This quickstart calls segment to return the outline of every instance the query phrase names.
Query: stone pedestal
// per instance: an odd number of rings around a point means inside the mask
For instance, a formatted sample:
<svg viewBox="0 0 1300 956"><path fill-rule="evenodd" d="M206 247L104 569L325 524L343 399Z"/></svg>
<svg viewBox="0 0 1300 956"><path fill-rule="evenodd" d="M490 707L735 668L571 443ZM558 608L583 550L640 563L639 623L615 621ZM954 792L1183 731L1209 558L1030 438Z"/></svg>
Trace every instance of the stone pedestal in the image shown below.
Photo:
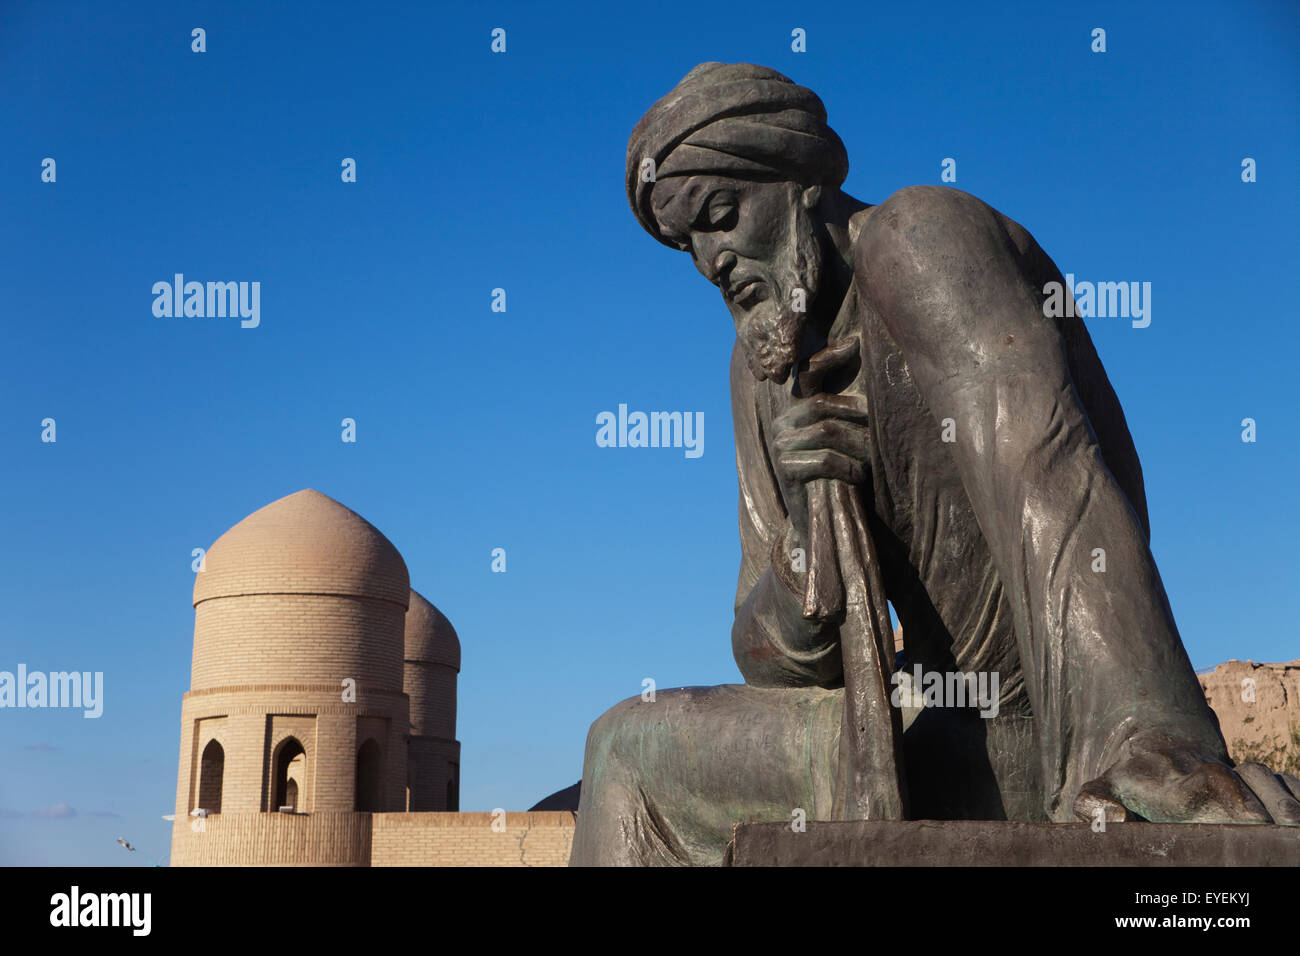
<svg viewBox="0 0 1300 956"><path fill-rule="evenodd" d="M732 866L1044 866L1067 867L1125 866L1300 866L1300 828L1277 826L1130 823L1110 824L1104 832L1094 832L1088 824L1036 824L999 821L858 821L850 822L807 822L805 832L795 832L783 822L738 824L728 858Z"/></svg>

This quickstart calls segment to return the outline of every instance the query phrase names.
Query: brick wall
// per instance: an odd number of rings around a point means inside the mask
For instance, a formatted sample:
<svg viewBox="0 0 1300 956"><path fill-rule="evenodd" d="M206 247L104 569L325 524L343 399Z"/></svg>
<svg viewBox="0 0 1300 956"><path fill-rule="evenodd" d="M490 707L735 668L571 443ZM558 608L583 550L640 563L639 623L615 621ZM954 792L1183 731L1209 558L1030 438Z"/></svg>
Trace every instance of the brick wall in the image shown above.
<svg viewBox="0 0 1300 956"><path fill-rule="evenodd" d="M178 817L173 826L171 866L273 866L277 865L554 867L568 865L576 817L572 812L512 812L504 814L504 831L492 830L492 813L370 813L318 812L309 814L251 813L224 813L201 821Z"/></svg>
<svg viewBox="0 0 1300 956"><path fill-rule="evenodd" d="M372 814L320 812L305 815L271 813L224 813L201 821L178 817L173 826L171 866L303 865L334 866L367 866L371 855Z"/></svg>
<svg viewBox="0 0 1300 956"><path fill-rule="evenodd" d="M571 849L576 815L571 812L512 812L504 814L505 831L497 832L492 829L493 815L489 813L395 813L374 815L371 841L371 865L379 866L566 866Z"/></svg>

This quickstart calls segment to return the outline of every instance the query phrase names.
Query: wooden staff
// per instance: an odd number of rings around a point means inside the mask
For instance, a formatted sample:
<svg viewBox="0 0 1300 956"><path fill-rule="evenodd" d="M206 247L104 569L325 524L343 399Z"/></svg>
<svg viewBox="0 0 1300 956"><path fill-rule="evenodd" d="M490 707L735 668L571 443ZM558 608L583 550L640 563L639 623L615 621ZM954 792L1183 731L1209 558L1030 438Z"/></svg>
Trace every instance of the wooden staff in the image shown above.
<svg viewBox="0 0 1300 956"><path fill-rule="evenodd" d="M844 615L840 630L845 696L840 743L840 767L832 812L835 819L904 819L906 811L906 788L903 770L901 712L889 703L894 651L886 596L877 554L858 491L840 479L817 479L807 484L809 523L809 562L803 616L811 620L826 620ZM799 380L803 395L819 389L823 376L859 353L857 338L817 353Z"/></svg>

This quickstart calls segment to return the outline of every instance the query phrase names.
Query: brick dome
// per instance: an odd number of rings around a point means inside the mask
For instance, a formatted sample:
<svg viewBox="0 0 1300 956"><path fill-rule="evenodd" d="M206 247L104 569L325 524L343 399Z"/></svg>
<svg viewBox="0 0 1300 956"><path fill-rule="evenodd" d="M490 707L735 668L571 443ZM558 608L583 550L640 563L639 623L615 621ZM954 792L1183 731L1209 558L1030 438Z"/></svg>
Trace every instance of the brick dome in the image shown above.
<svg viewBox="0 0 1300 956"><path fill-rule="evenodd" d="M409 595L408 568L392 544L370 523L336 501L313 490L304 490L269 504L245 518L220 537L205 554L204 569L194 576L195 630L191 690L233 686L311 684L329 688L336 699L341 680L355 678L358 689L401 695L403 684L403 629Z"/></svg>
<svg viewBox="0 0 1300 956"><path fill-rule="evenodd" d="M444 615L421 595L411 590L409 607L405 616L404 643L403 688L409 700L408 782L410 811L454 810L458 806L456 796L460 746L456 741L457 679L461 658L459 640L453 627Z"/></svg>
<svg viewBox="0 0 1300 956"><path fill-rule="evenodd" d="M264 594L304 594L361 597L387 601L407 608L410 578L402 557L388 539L365 519L333 499L308 488L271 503L246 517L221 536L206 553L203 571L195 576L193 605L212 599Z"/></svg>
<svg viewBox="0 0 1300 956"><path fill-rule="evenodd" d="M461 662L461 650L457 634L450 622L441 612L419 593L411 590L409 596L410 601L405 620L405 660L439 664L452 667L459 671Z"/></svg>

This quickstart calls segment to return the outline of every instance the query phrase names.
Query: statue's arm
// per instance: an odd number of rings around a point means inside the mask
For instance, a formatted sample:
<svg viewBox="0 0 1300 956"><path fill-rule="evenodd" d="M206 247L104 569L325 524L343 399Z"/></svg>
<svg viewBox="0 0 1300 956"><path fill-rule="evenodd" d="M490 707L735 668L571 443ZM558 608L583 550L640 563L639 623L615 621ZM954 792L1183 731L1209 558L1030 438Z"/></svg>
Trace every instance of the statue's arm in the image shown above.
<svg viewBox="0 0 1300 956"><path fill-rule="evenodd" d="M1013 608L1019 652L1042 746L1044 777L1055 798L1048 810L1058 819L1070 819L1073 792L1116 761L1137 740L1166 734L1208 757L1223 757L1223 743L1186 656L1141 522L1103 458L1068 368L1065 343L1055 322L1043 316L1043 291L1034 284L1035 271L996 212L974 196L939 186L901 190L872 212L855 247L855 281L902 349L937 429L945 418L956 422L952 456ZM1093 570L1097 548L1106 550L1105 573Z"/></svg>
<svg viewBox="0 0 1300 956"><path fill-rule="evenodd" d="M806 576L789 553L796 546L788 541L790 525L770 462L756 396L756 385L737 344L731 363L731 396L740 492L739 519L742 557L736 597L732 642L736 662L747 683L757 686L831 686L840 681L842 670L837 631L834 627L814 624L802 618L802 593Z"/></svg>

